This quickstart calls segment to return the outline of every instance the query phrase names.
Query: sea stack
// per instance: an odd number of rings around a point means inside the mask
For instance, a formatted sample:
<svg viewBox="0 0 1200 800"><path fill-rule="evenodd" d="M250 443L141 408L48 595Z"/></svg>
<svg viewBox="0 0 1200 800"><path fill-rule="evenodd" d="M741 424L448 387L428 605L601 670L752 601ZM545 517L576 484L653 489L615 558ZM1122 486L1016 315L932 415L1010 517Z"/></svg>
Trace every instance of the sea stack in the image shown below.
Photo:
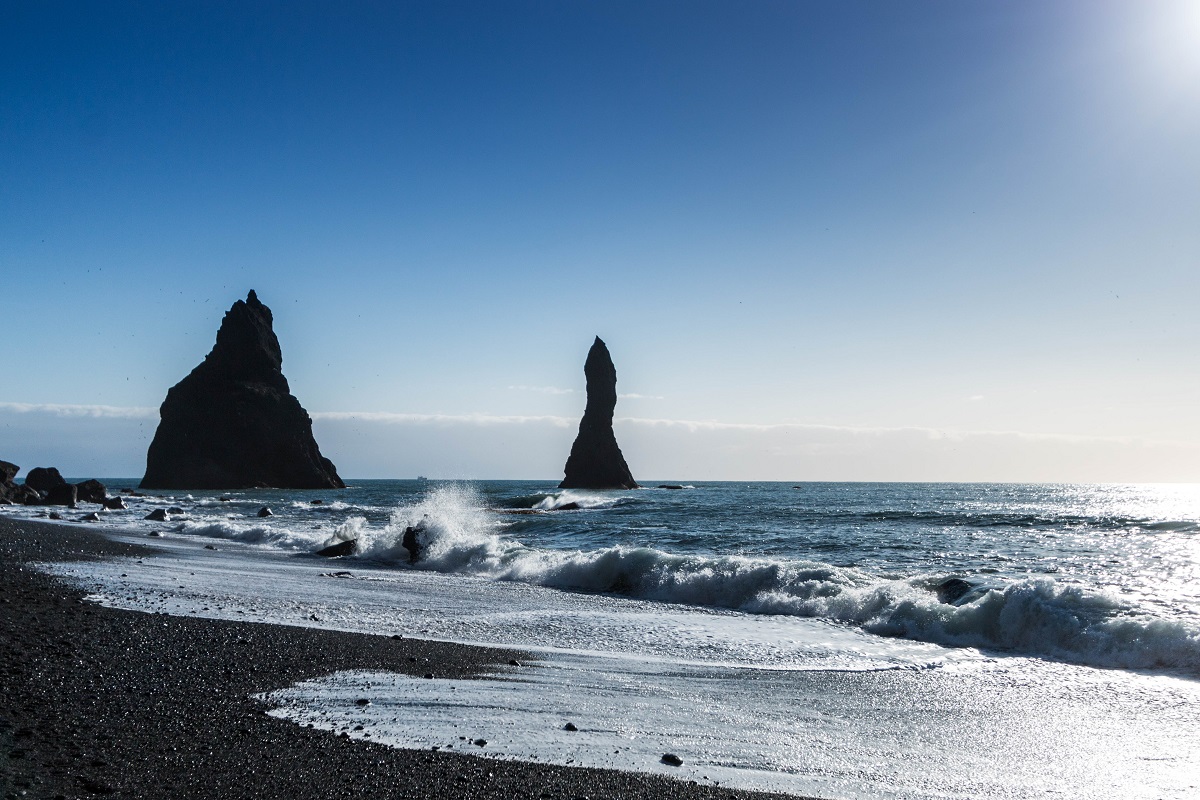
<svg viewBox="0 0 1200 800"><path fill-rule="evenodd" d="M322 456L314 438L310 416L291 393L282 369L281 348L272 327L273 315L251 289L245 301L237 301L225 315L210 353L188 376L171 388L160 408L161 421L147 455L147 470L139 486L150 489L233 489L263 487L295 489L344 488L332 462Z"/></svg>
<svg viewBox="0 0 1200 800"><path fill-rule="evenodd" d="M573 489L629 489L638 488L617 443L613 429L613 416L617 398L616 387L616 370L605 343L597 336L586 358L584 369L586 380L586 405L577 436L565 466L565 477L558 488Z"/></svg>

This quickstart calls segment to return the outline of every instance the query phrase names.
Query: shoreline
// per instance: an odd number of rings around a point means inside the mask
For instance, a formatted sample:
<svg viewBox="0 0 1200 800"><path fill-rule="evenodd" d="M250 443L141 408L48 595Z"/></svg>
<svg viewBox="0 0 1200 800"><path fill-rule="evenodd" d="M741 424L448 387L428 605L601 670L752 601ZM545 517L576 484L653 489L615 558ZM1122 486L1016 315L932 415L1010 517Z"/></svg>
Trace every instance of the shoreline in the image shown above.
<svg viewBox="0 0 1200 800"><path fill-rule="evenodd" d="M0 518L0 785L0 797L277 798L296 800L339 797L420 798L430 797L529 798L778 798L791 796L728 789L643 773L498 760L463 754L399 749L308 728L266 715L268 706L251 695L285 688L299 681L353 668L466 679L492 667L531 657L516 650L258 623L158 615L104 607L85 601L83 592L28 565L33 562L80 560L152 553L155 548L115 541L84 525Z"/></svg>

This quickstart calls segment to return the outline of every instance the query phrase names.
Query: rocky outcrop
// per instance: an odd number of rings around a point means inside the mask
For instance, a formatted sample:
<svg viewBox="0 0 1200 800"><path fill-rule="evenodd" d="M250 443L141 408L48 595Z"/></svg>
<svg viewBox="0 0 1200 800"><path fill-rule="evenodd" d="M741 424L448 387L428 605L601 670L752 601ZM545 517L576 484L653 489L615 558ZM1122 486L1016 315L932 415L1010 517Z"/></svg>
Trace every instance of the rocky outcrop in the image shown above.
<svg viewBox="0 0 1200 800"><path fill-rule="evenodd" d="M57 468L38 467L30 470L23 484L17 485L14 480L20 468L11 462L0 461L0 503L31 505L62 505L74 507L77 502L105 503L107 496L106 486L93 478L76 484L69 484L62 476Z"/></svg>
<svg viewBox="0 0 1200 800"><path fill-rule="evenodd" d="M0 504L12 504L17 502L14 498L17 487L15 483L15 477L19 470L19 466L5 461L0 461Z"/></svg>
<svg viewBox="0 0 1200 800"><path fill-rule="evenodd" d="M237 301L225 315L211 352L192 372L169 391L160 409L161 421L147 454L147 469L140 488L161 489L231 489L265 487L297 489L344 488L332 462L322 456L313 436L311 418L293 395L282 372L281 348L272 328L272 313L251 290L245 301Z"/></svg>
<svg viewBox="0 0 1200 800"><path fill-rule="evenodd" d="M64 485L66 481L61 475L58 469L53 467L48 468L38 467L30 470L25 478L25 485L44 495L57 487Z"/></svg>
<svg viewBox="0 0 1200 800"><path fill-rule="evenodd" d="M75 508L77 501L77 486L65 482L54 486L45 494L44 503L47 505L60 505Z"/></svg>
<svg viewBox="0 0 1200 800"><path fill-rule="evenodd" d="M584 369L587 395L586 406L577 437L565 466L565 477L558 488L579 489L630 489L638 487L618 446L613 429L613 416L617 399L616 386L616 371L605 343L597 336L586 358Z"/></svg>
<svg viewBox="0 0 1200 800"><path fill-rule="evenodd" d="M78 501L91 503L104 504L107 498L107 490L104 484L95 479L89 479L75 485L77 492L77 497Z"/></svg>

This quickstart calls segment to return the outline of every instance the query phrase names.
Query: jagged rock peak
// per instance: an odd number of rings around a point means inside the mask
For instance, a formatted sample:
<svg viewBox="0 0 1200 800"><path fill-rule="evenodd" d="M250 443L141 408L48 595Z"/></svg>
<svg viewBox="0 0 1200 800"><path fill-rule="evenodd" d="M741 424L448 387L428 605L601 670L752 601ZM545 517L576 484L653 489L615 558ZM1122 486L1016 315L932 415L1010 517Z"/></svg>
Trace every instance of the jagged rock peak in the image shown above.
<svg viewBox="0 0 1200 800"><path fill-rule="evenodd" d="M245 301L236 301L224 317L218 331L215 344L205 360L212 368L226 371L232 376L244 377L273 378L275 372L282 379L282 354L278 340L273 330L273 317L269 308L260 302L254 290L250 290ZM285 379L283 391L287 391Z"/></svg>
<svg viewBox="0 0 1200 800"><path fill-rule="evenodd" d="M617 399L615 367L605 343L597 335L590 349L584 365L587 397L585 409L578 433L565 467L565 476L559 488L604 489L630 489L638 486L631 473L617 443L613 429L613 417Z"/></svg>
<svg viewBox="0 0 1200 800"><path fill-rule="evenodd" d="M282 357L270 310L251 289L245 301L237 300L224 316L213 349L193 371L169 391L160 409L161 421L147 455L147 470L140 486L155 489L226 489L268 487L299 489L340 488L344 485L331 461L322 456L313 436L311 419L291 392L281 369Z"/></svg>

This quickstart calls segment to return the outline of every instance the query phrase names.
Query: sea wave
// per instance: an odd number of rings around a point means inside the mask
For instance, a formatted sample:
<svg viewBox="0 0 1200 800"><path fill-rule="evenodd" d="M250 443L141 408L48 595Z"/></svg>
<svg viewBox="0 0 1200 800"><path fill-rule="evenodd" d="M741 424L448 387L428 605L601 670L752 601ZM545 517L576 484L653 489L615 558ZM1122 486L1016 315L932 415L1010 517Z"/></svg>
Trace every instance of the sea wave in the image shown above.
<svg viewBox="0 0 1200 800"><path fill-rule="evenodd" d="M433 490L418 503L393 510L389 523L371 526L364 517L350 517L333 531L292 530L272 523L184 522L175 529L185 534L217 537L307 552L342 541L357 540L356 556L395 568L408 568L410 555L402 540L405 528L416 526L422 557L413 567L572 590L618 594L640 599L737 610L749 613L811 617L857 627L872 634L1112 668L1170 670L1200 676L1200 627L1185 621L1161 619L1108 593L1048 578L986 584L973 577L970 589L953 603L939 600L936 585L949 576L929 574L885 579L858 569L819 562L733 555L678 554L651 547L624 546L563 550L530 546L506 534L501 516L489 511L471 487L453 486ZM621 498L563 491L542 498L560 505L598 497L612 504Z"/></svg>

